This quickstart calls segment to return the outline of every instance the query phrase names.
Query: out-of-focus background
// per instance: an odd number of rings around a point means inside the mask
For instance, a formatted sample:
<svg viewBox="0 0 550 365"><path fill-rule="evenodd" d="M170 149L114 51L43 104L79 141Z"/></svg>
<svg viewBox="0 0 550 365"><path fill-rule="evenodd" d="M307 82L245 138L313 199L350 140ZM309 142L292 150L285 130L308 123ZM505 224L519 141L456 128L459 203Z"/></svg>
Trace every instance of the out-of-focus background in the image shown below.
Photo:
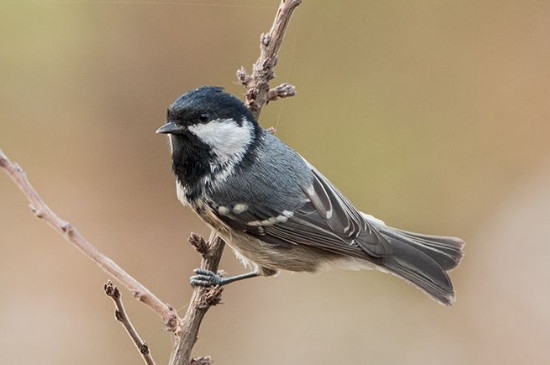
<svg viewBox="0 0 550 365"><path fill-rule="evenodd" d="M195 355L212 355L217 364L544 364L550 357L550 221L550 1L307 1L297 10L281 52L276 81L296 84L298 96L269 104L262 113L261 125L277 127L277 135L317 166L361 209L405 230L461 236L467 243L465 260L452 276L458 295L454 307L442 307L408 284L379 272L333 272L316 275L283 273L278 278L261 278L231 285L224 293L223 304L211 310L203 324ZM167 141L153 131L162 124L167 106L184 91L205 84L221 86L241 96L244 90L235 83L235 70L242 65L248 68L257 59L259 34L270 27L278 0L189 1L20 1L0 2L0 145L10 158L22 165L45 200L60 216L71 221L93 243L183 314L191 293L188 279L200 258L185 241L189 232L209 233L203 224L176 201ZM0 364L140 364L139 355L113 316L113 304L101 291L107 275L30 213L26 201L6 175L0 173ZM167 363L172 338L150 310L123 291L129 313L159 363ZM228 249L221 265L231 275L244 271Z"/></svg>

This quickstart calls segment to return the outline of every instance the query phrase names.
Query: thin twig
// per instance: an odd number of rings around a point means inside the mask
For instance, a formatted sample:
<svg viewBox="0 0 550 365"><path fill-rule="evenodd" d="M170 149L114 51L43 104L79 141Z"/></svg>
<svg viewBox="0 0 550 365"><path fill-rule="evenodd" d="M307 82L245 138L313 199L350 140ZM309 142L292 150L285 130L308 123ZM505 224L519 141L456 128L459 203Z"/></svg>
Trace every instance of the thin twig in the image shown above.
<svg viewBox="0 0 550 365"><path fill-rule="evenodd" d="M293 11L301 2L301 0L282 0L269 33L261 35L260 44L260 55L253 67L252 75L248 75L242 66L237 72L237 77L240 83L246 87L246 105L257 120L262 108L268 101L295 95L295 87L285 83L271 89L269 83L274 77L273 69L277 62L278 52L282 42ZM180 326L181 331L176 332L176 337L169 365L208 365L212 363L210 357L204 357L195 359L191 358L192 350L198 338L198 332L203 318L209 308L213 305L218 304L221 299L222 287L217 286L209 288L195 288L186 313ZM190 240L191 244L202 254L201 268L216 272L222 255L225 242L213 232L208 242L198 235L191 235Z"/></svg>
<svg viewBox="0 0 550 365"><path fill-rule="evenodd" d="M282 0L279 7L272 26L269 32L261 35L260 40L260 55L256 62L252 67L252 74L249 76L243 66L237 72L237 80L247 89L246 94L246 105L257 120L259 117L262 107L270 101L295 95L296 91L294 86L284 83L272 89L270 88L269 83L274 77L274 69L278 60L278 52L284 38L292 13L302 0Z"/></svg>
<svg viewBox="0 0 550 365"><path fill-rule="evenodd" d="M191 365L211 365L213 362L210 356L202 356L204 357L195 358L191 359L190 364Z"/></svg>
<svg viewBox="0 0 550 365"><path fill-rule="evenodd" d="M203 318L209 308L220 302L223 288L218 286L209 288L195 288L185 317L181 320L174 309L160 300L150 291L109 258L100 252L88 241L68 222L58 217L45 203L28 181L26 175L19 166L11 162L0 148L0 164L26 196L35 215L44 220L67 240L72 243L106 272L121 282L139 300L148 306L162 318L168 330L173 331L175 335L175 341L170 361L170 365L209 365L213 362L209 357L191 358L192 349L198 338L198 332ZM238 80L246 87L246 105L257 120L262 108L269 101L294 95L295 87L285 83L271 89L269 83L274 77L274 68L277 63L278 52L294 9L300 4L302 0L282 0L269 33L260 35L260 56L252 68L252 75L248 75L243 67L237 71ZM201 268L217 272L225 243L213 233L208 242L198 235L192 235L190 241L203 256ZM132 337L141 352L141 339Z"/></svg>
<svg viewBox="0 0 550 365"><path fill-rule="evenodd" d="M177 331L178 319L176 312L173 307L164 303L142 284L134 278L111 259L102 253L79 233L77 229L70 223L62 219L53 212L46 204L30 183L25 173L20 166L9 160L0 147L0 165L12 179L30 202L30 207L35 216L44 220L67 240L79 249L102 269L118 281L131 292L135 298L151 308L156 313L162 318L167 329L171 331Z"/></svg>
<svg viewBox="0 0 550 365"><path fill-rule="evenodd" d="M181 332L177 333L176 339L169 364L173 365L204 364L204 365L211 364L211 360L208 356L197 359L191 359L192 350L198 338L198 332L203 318L210 307L220 303L223 287L219 286L209 287L199 287L195 287L186 313L180 325ZM201 268L215 272L217 272L225 243L222 239L212 232L208 241L196 234L191 234L189 241L197 250L202 255Z"/></svg>
<svg viewBox="0 0 550 365"><path fill-rule="evenodd" d="M132 324L124 307L119 289L110 282L109 280L104 286L104 290L107 296L113 299L116 308L115 311L115 318L123 325L142 356L146 364L151 365L156 365L151 354L148 346L145 341L143 341Z"/></svg>

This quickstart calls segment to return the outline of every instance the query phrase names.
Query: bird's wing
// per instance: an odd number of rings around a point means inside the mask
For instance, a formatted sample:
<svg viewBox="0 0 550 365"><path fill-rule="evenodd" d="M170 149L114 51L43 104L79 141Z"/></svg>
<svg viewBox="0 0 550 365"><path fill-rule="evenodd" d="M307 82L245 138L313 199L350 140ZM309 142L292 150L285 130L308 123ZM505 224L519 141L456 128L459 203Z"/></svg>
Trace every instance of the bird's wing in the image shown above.
<svg viewBox="0 0 550 365"><path fill-rule="evenodd" d="M374 226L366 220L362 214L354 208L350 202L321 174L313 167L308 164L313 174L313 180L311 185L301 187L304 195L303 204L297 209L285 209L270 207L267 202L256 204L247 204L245 210L243 204L237 209L213 207L213 211L221 220L234 229L243 231L264 241L283 247L300 244L342 254L355 255L359 252L358 248L373 257L383 257L392 253L391 247ZM232 207L239 207L238 202Z"/></svg>
<svg viewBox="0 0 550 365"><path fill-rule="evenodd" d="M375 227L366 219L363 214L356 209L338 189L331 184L321 173L308 163L313 175L313 184L303 190L315 209L316 214L306 216L304 219L309 218L312 222L318 226L322 226L324 221L338 237L348 244L357 244L366 252L372 256L378 257L390 255L392 252L391 246ZM318 217L322 218L321 222Z"/></svg>

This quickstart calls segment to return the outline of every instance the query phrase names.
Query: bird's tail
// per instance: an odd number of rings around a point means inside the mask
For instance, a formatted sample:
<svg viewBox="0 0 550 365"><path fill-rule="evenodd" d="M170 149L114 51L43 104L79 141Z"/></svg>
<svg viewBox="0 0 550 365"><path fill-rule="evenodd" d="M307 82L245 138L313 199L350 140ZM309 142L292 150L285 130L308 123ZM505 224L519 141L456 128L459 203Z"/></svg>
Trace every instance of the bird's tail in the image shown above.
<svg viewBox="0 0 550 365"><path fill-rule="evenodd" d="M443 304L451 306L455 298L453 287L447 272L458 265L463 255L464 242L458 238L418 234L397 229L384 225L376 225L382 235L390 244L393 250L393 254L383 260L382 267L415 285Z"/></svg>

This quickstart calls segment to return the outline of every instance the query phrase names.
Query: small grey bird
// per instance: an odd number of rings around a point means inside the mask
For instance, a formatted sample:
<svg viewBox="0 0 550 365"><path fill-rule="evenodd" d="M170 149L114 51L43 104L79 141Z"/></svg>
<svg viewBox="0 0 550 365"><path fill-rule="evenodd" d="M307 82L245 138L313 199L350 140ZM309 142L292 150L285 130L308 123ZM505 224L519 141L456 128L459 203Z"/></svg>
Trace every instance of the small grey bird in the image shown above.
<svg viewBox="0 0 550 365"><path fill-rule="evenodd" d="M454 291L447 272L457 266L463 255L464 242L458 238L433 236L408 232L387 226L384 222L360 211L326 178L300 155L272 134L261 128L242 102L219 87L206 86L188 92L177 99L168 109L166 123L156 132L169 134L172 156L172 167L176 177L177 197L184 205L188 205L231 246L243 263L254 268L253 272L231 277L223 277L213 272L197 269L191 279L193 285L223 285L234 281L261 275L267 276L275 274L279 269L300 272L313 272L337 267L348 269L376 269L394 274L415 285L443 304L450 305L454 302Z"/></svg>

